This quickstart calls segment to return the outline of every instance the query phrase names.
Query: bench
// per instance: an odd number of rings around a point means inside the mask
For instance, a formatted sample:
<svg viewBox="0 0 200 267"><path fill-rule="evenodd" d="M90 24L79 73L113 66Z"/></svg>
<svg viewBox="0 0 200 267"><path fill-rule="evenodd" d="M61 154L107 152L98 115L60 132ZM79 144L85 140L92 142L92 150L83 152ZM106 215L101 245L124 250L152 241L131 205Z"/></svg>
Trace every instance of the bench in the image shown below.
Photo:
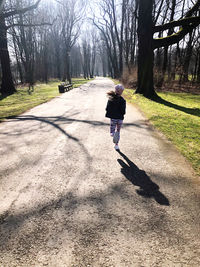
<svg viewBox="0 0 200 267"><path fill-rule="evenodd" d="M59 85L58 86L59 93L64 93L72 89L73 88L73 84L63 83L62 83Z"/></svg>

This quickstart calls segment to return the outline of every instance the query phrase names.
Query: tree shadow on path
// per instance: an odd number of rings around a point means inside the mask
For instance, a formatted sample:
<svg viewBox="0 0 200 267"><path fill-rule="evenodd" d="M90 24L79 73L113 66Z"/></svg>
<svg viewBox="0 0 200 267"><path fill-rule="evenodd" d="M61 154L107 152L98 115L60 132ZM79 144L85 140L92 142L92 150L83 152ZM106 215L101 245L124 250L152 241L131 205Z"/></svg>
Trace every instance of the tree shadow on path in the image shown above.
<svg viewBox="0 0 200 267"><path fill-rule="evenodd" d="M140 169L125 155L120 151L117 152L123 157L126 162L120 159L117 160L119 164L120 164L122 168L121 171L124 176L134 185L139 187L140 188L136 190L137 194L146 198L154 198L157 203L161 205L169 206L170 205L169 201L159 190L159 186L151 180L149 176L146 173L146 172Z"/></svg>

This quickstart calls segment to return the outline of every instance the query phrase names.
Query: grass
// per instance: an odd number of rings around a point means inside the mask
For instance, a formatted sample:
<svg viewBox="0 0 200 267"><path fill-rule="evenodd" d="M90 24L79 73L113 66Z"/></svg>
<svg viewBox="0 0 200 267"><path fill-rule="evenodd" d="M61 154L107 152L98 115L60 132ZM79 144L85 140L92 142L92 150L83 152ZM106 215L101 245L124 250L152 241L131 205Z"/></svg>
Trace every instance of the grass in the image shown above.
<svg viewBox="0 0 200 267"><path fill-rule="evenodd" d="M179 81L180 79L180 75L176 74L175 77L175 81ZM192 81L192 75L190 73L188 76L188 80L191 81Z"/></svg>
<svg viewBox="0 0 200 267"><path fill-rule="evenodd" d="M0 98L0 121L1 121L9 117L18 115L38 105L48 101L53 98L59 95L60 95L58 91L58 85L61 83L58 81L52 81L54 82L50 82L47 84L41 84L41 83L36 85L33 92L30 94L28 93L28 89L29 88L25 87L18 88L17 92L14 94L1 99L1 95ZM72 79L72 81L74 88L78 87L82 84L86 83L89 81L82 78L76 78Z"/></svg>
<svg viewBox="0 0 200 267"><path fill-rule="evenodd" d="M159 96L164 100L163 103L154 102L140 95L136 95L133 90L129 89L124 90L124 95L128 102L130 102L139 107L154 126L162 132L180 151L191 163L195 171L200 175L200 109L200 95L195 95L187 93L158 93Z"/></svg>

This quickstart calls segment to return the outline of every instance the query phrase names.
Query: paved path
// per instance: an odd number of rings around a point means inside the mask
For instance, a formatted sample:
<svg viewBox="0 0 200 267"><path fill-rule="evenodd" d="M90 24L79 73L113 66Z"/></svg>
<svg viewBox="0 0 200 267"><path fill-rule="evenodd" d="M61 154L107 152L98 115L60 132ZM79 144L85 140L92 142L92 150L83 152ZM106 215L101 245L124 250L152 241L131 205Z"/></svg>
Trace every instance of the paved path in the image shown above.
<svg viewBox="0 0 200 267"><path fill-rule="evenodd" d="M114 149L109 133L109 120L104 117L106 100L105 92L114 86L109 79L98 78L88 84L64 94L47 103L43 104L16 118L0 124L0 267L21 266L34 267L47 266L57 267L68 266L122 266L126 267L173 266L183 266L200 267L200 185L199 178L194 176L192 170L184 158L177 153L172 146L150 127L143 116L132 106L128 105L120 142L121 153L117 153Z"/></svg>

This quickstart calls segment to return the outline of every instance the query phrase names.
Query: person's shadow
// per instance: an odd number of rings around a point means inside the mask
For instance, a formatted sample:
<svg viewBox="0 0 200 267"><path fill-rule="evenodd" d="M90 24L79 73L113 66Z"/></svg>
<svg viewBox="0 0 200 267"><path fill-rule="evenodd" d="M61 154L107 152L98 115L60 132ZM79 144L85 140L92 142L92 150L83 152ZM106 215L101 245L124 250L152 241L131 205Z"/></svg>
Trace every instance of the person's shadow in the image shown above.
<svg viewBox="0 0 200 267"><path fill-rule="evenodd" d="M138 194L146 198L154 198L156 202L160 204L160 205L164 205L168 206L170 205L169 201L159 190L159 186L151 180L149 176L146 173L146 172L140 169L125 155L120 151L117 152L124 158L125 162L123 160L119 159L117 160L121 166L121 171L124 176L134 185L140 187L136 191Z"/></svg>

